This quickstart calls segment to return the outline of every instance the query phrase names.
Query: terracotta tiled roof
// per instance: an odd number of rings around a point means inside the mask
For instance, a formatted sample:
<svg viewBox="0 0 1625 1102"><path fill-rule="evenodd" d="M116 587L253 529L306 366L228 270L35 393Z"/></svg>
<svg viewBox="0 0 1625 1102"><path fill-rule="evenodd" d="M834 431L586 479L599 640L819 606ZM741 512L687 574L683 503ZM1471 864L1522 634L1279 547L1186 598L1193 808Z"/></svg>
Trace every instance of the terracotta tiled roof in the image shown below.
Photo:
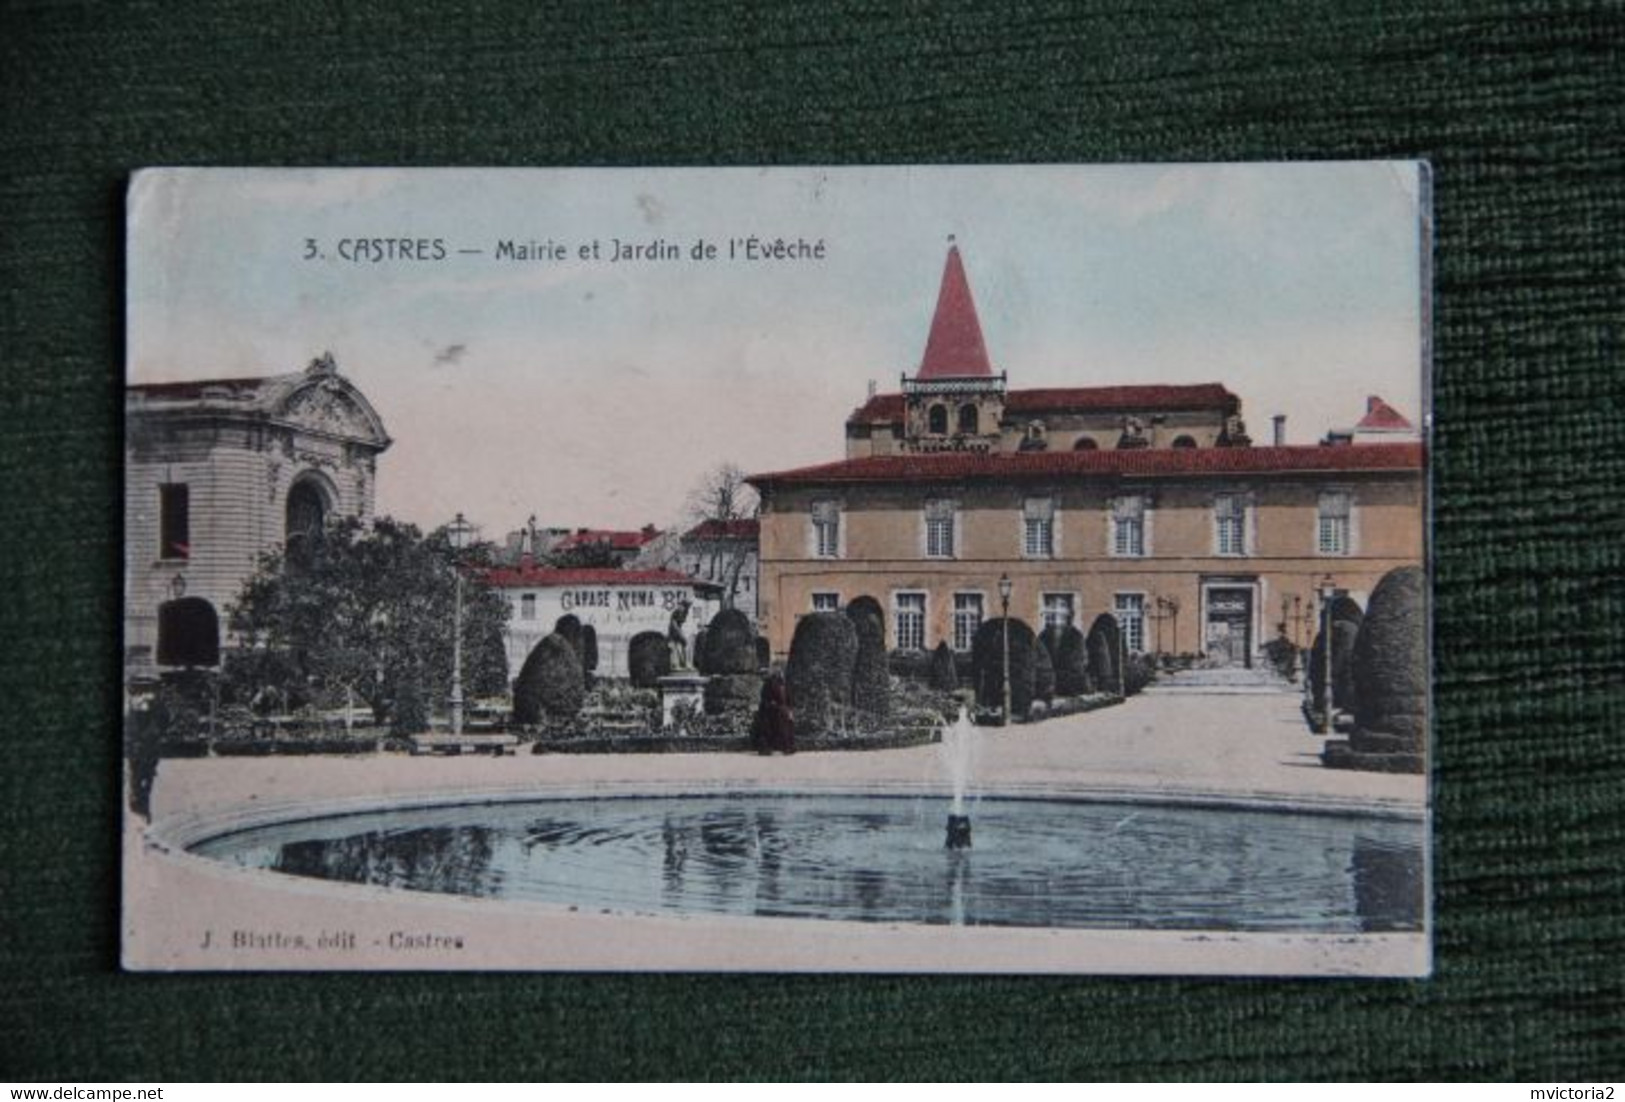
<svg viewBox="0 0 1625 1102"><path fill-rule="evenodd" d="M1007 410L1025 413L1058 412L1103 412L1144 410L1149 411L1201 408L1219 408L1229 412L1239 404L1238 398L1220 383L1187 385L1136 385L1080 388L1041 388L1010 391L1006 401Z"/></svg>
<svg viewBox="0 0 1625 1102"><path fill-rule="evenodd" d="M750 518L728 520L708 519L688 531L683 538L687 540L710 540L727 539L754 540L759 537L759 520Z"/></svg>
<svg viewBox="0 0 1625 1102"><path fill-rule="evenodd" d="M1114 412L1219 409L1228 413L1239 406L1238 397L1221 384L1080 387L1076 388L1041 388L1013 390L1006 395L1006 410L1028 414L1063 412ZM902 422L905 406L903 394L894 392L875 395L849 416L849 423Z"/></svg>
<svg viewBox="0 0 1625 1102"><path fill-rule="evenodd" d="M993 375L972 295L957 246L950 246L939 291L939 296L917 378L923 380L950 378L985 378Z"/></svg>
<svg viewBox="0 0 1625 1102"><path fill-rule="evenodd" d="M1356 430L1410 430L1414 427L1411 422L1377 395L1368 396L1366 414L1356 426Z"/></svg>
<svg viewBox="0 0 1625 1102"><path fill-rule="evenodd" d="M634 530L610 530L580 529L562 538L554 550L563 550L581 546L604 544L615 550L637 550L660 534L654 529Z"/></svg>
<svg viewBox="0 0 1625 1102"><path fill-rule="evenodd" d="M491 568L485 572L485 578L491 584L500 587L532 587L646 585L705 585L688 575L664 569L624 570L613 568L557 568L516 566Z"/></svg>
<svg viewBox="0 0 1625 1102"><path fill-rule="evenodd" d="M1047 478L1062 476L1225 476L1251 474L1334 472L1393 470L1420 471L1423 461L1423 446L1412 443L1323 446L1247 447L1195 449L1150 449L1006 453L952 453L867 457L750 476L753 485L865 483L880 482Z"/></svg>
<svg viewBox="0 0 1625 1102"><path fill-rule="evenodd" d="M849 416L848 423L901 422L904 416L905 404L903 395L896 392L875 394Z"/></svg>

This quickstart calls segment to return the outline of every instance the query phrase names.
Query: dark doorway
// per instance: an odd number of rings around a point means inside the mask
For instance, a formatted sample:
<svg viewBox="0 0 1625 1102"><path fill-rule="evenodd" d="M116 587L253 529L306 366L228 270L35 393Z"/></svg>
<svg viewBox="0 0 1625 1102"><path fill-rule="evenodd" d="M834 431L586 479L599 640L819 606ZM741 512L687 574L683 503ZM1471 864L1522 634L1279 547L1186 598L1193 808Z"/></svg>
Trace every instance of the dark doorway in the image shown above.
<svg viewBox="0 0 1625 1102"><path fill-rule="evenodd" d="M158 611L157 663L162 666L183 667L216 667L219 663L219 625L217 613L210 602L200 597L183 597L160 604Z"/></svg>
<svg viewBox="0 0 1625 1102"><path fill-rule="evenodd" d="M1207 592L1207 606L1205 632L1205 649L1209 658L1224 666L1251 667L1253 644L1253 588L1244 586L1210 588Z"/></svg>

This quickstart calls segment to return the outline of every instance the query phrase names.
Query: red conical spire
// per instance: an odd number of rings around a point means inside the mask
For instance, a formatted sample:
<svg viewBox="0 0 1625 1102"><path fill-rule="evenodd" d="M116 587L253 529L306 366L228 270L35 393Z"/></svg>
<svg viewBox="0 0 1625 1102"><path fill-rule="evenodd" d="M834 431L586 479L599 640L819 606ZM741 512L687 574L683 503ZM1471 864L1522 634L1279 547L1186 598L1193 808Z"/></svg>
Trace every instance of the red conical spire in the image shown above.
<svg viewBox="0 0 1625 1102"><path fill-rule="evenodd" d="M921 380L948 378L989 377L993 375L976 310L957 245L950 243L935 313L917 378Z"/></svg>

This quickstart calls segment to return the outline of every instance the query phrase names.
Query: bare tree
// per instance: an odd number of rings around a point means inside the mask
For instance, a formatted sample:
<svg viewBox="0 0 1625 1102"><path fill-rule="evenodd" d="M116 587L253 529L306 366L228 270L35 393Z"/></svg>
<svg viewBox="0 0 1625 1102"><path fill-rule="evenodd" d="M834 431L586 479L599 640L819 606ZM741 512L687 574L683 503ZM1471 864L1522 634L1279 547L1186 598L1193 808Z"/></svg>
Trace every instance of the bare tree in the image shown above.
<svg viewBox="0 0 1625 1102"><path fill-rule="evenodd" d="M741 523L758 518L759 502L755 489L746 482L746 473L733 462L724 462L707 472L691 492L685 507L685 531L697 537L691 540L685 538L684 559L694 575L719 584L723 591L723 608L733 608L742 573L749 559L754 542L740 533Z"/></svg>

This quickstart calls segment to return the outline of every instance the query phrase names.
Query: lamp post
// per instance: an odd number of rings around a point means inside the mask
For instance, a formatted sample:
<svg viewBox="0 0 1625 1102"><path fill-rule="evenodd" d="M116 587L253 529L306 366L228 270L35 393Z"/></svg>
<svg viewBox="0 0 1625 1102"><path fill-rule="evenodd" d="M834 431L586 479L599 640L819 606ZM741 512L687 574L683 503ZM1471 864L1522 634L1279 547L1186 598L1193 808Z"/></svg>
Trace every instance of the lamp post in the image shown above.
<svg viewBox="0 0 1625 1102"><path fill-rule="evenodd" d="M1323 645L1323 707L1321 716L1320 733L1329 735L1332 731L1333 691L1333 651L1331 606L1336 593L1334 580L1328 573L1319 584L1317 591L1321 604L1321 637Z"/></svg>
<svg viewBox="0 0 1625 1102"><path fill-rule="evenodd" d="M1011 725L1012 698L1010 666L1010 637L1009 612L1012 584L1008 574L1001 574L998 584L998 591L1001 599L1002 647L1003 698L1002 725Z"/></svg>
<svg viewBox="0 0 1625 1102"><path fill-rule="evenodd" d="M448 529L448 538L454 551L453 566L455 576L453 673L449 700L451 716L451 731L454 736L460 736L463 730L464 710L464 699L462 681L462 608L463 580L460 562L460 553L467 546L473 530L460 511Z"/></svg>

